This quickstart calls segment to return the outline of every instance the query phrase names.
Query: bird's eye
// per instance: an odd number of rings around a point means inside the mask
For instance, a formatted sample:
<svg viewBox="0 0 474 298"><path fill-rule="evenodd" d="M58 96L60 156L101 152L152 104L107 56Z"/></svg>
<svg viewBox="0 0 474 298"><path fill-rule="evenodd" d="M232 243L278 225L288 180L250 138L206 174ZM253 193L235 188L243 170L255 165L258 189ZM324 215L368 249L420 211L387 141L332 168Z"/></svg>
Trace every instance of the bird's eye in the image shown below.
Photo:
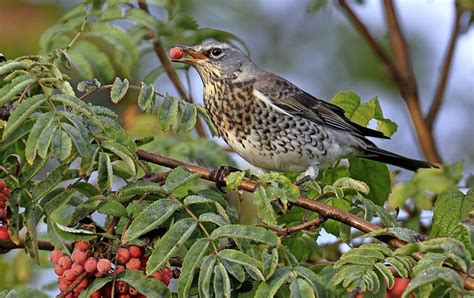
<svg viewBox="0 0 474 298"><path fill-rule="evenodd" d="M222 54L222 49L218 48L213 48L211 51L211 55L215 57L217 57Z"/></svg>

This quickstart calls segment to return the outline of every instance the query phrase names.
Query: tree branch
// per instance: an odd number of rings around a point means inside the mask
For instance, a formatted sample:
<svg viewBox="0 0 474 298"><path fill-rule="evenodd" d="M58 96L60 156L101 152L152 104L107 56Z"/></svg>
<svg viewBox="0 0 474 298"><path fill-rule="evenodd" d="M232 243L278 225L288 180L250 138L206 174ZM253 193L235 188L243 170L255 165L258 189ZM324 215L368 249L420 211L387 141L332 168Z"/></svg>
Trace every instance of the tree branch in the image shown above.
<svg viewBox="0 0 474 298"><path fill-rule="evenodd" d="M367 233L382 229L381 227L350 213L324 203L302 196L295 202L290 203L302 208L316 212L323 218L328 219L333 219L358 229L363 232ZM201 174L201 178L207 180L215 182L211 175L212 171L204 167L189 164L153 153L142 150L137 150L137 155L139 159L170 168L175 168L181 166L192 172ZM395 248L402 247L408 243L392 236L382 236L376 238ZM238 188L250 192L254 192L258 186L258 182L244 178ZM474 279L469 277L463 273L459 273L464 280L464 287L469 290L474 290ZM423 256L420 254L414 254L415 259L419 260ZM301 225L293 227L299 229Z"/></svg>
<svg viewBox="0 0 474 298"><path fill-rule="evenodd" d="M432 102L429 112L425 119L429 128L432 130L434 122L442 104L444 92L445 91L449 76L452 62L457 42L460 32L460 23L463 10L456 0L454 3L455 7L455 19L453 24L452 31L450 36L449 43L444 59L440 77L438 83Z"/></svg>
<svg viewBox="0 0 474 298"><path fill-rule="evenodd" d="M363 36L368 44L380 60L385 70L388 70L389 76L395 83L404 99L415 129L415 132L421 148L427 160L434 163L441 163L441 159L436 147L437 147L430 129L424 119L419 102L416 78L412 69L409 53L405 40L400 28L393 4L391 0L384 0L384 4L386 15L390 43L394 53L394 63L389 57L387 53L370 33L366 26L347 3L346 0L339 0L339 4L353 24Z"/></svg>
<svg viewBox="0 0 474 298"><path fill-rule="evenodd" d="M297 225L282 229L276 229L272 227L265 226L263 226L272 230L279 235L285 236L291 233L296 232L302 230L313 229L318 227L322 224L324 220L323 219L318 217L312 220Z"/></svg>
<svg viewBox="0 0 474 298"><path fill-rule="evenodd" d="M65 291L61 293L56 296L57 298L61 298L65 297L77 287L82 281L84 279L87 277L88 272L83 272L82 274L77 277L74 281Z"/></svg>
<svg viewBox="0 0 474 298"><path fill-rule="evenodd" d="M169 78L173 84L179 95L183 99L189 102L192 102L188 96L187 97L186 91L183 85L171 63L162 45L160 40L155 31L150 31L152 45L155 53L159 59L165 70ZM199 117L197 121L195 126L199 137L206 138L207 136L202 122ZM149 14L150 12L147 3L142 0L138 2L139 8Z"/></svg>
<svg viewBox="0 0 474 298"><path fill-rule="evenodd" d="M19 242L19 244L15 244L13 241L0 239L0 250L3 254L13 249L20 249L25 248L25 242L23 238L21 238ZM49 242L40 240L39 242L38 240L38 248L41 250L45 250L50 251L54 250L54 246Z"/></svg>

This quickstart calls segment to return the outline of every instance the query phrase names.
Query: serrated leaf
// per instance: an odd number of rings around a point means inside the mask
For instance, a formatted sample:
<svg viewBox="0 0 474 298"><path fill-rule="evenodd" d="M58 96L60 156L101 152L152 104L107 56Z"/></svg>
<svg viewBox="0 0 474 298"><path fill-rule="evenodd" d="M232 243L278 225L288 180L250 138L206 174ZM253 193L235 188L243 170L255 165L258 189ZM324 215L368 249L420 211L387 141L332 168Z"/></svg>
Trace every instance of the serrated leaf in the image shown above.
<svg viewBox="0 0 474 298"><path fill-rule="evenodd" d="M91 231L88 230L71 228L60 224L59 223L55 223L57 233L58 233L59 237L67 241L88 240L96 239L97 235Z"/></svg>
<svg viewBox="0 0 474 298"><path fill-rule="evenodd" d="M191 287L194 275L204 255L208 253L208 249L210 244L207 238L203 238L196 241L191 247L187 253L182 266L180 276L178 282L178 297L187 298L189 295L189 291Z"/></svg>
<svg viewBox="0 0 474 298"><path fill-rule="evenodd" d="M134 270L126 270L117 275L116 279L122 281L126 282L127 284L135 289L140 293L144 295L149 298L154 298L171 297L171 293L167 286L159 280L154 278L148 278L142 271Z"/></svg>
<svg viewBox="0 0 474 298"><path fill-rule="evenodd" d="M114 141L110 140L105 140L107 141L102 142L101 146L106 149L108 150L125 162L125 163L128 167L132 175L136 175L135 157L126 147Z"/></svg>
<svg viewBox="0 0 474 298"><path fill-rule="evenodd" d="M263 298L274 297L279 288L285 283L291 273L290 269L286 267L278 268L275 272L271 279L266 282L262 282L259 286L256 292L254 297L259 298Z"/></svg>
<svg viewBox="0 0 474 298"><path fill-rule="evenodd" d="M187 206L188 206L196 204L205 204L212 205L221 216L225 218L226 221L230 221L230 219L226 212L226 210L217 201L198 195L191 195L186 197L183 201L183 203Z"/></svg>
<svg viewBox="0 0 474 298"><path fill-rule="evenodd" d="M171 217L175 211L181 208L181 204L177 201L166 199L162 199L153 203L137 215L133 221L130 226L126 231L124 235L124 242L129 242L140 237L142 235L158 227Z"/></svg>
<svg viewBox="0 0 474 298"><path fill-rule="evenodd" d="M28 63L11 60L4 63L0 66L0 76L10 73L16 70L23 69L27 69L28 67Z"/></svg>
<svg viewBox="0 0 474 298"><path fill-rule="evenodd" d="M294 272L298 275L303 278L312 286L313 290L317 292L318 293L317 297L323 297L325 296L323 291L326 285L325 284L321 277L309 269L305 267L301 266L295 266L294 268Z"/></svg>
<svg viewBox="0 0 474 298"><path fill-rule="evenodd" d="M226 178L226 187L229 189L233 190L237 190L242 181L242 180L245 176L245 172L243 171L237 171L229 174Z"/></svg>
<svg viewBox="0 0 474 298"><path fill-rule="evenodd" d="M218 262L214 268L214 288L215 298L219 297L230 298L231 296L231 289L230 280L226 270L223 264Z"/></svg>
<svg viewBox="0 0 474 298"><path fill-rule="evenodd" d="M169 129L177 120L178 110L178 100L176 97L165 94L165 95L159 109L159 117L160 125L161 129L165 131Z"/></svg>
<svg viewBox="0 0 474 298"><path fill-rule="evenodd" d="M47 222L47 235L50 242L52 243L56 250L58 250L62 251L67 254L69 254L69 249L65 242L59 235L56 229L58 229L57 228L54 222L52 222L48 217Z"/></svg>
<svg viewBox="0 0 474 298"><path fill-rule="evenodd" d="M178 168L172 170L168 176L167 176L164 187L167 192L172 192L177 189L177 188L189 183L199 178L201 174L193 173L182 167L178 167Z"/></svg>
<svg viewBox="0 0 474 298"><path fill-rule="evenodd" d="M25 75L14 78L11 83L4 86L0 91L0 106L2 106L9 102L11 102L15 97L17 95L24 91L29 86L36 82L36 78L34 78L30 75ZM33 99L35 96L38 98L45 95L40 94L32 97Z"/></svg>
<svg viewBox="0 0 474 298"><path fill-rule="evenodd" d="M127 211L125 207L117 201L109 200L99 206L98 211L99 212L103 214L115 216L120 217L126 217L127 215Z"/></svg>
<svg viewBox="0 0 474 298"><path fill-rule="evenodd" d="M465 219L470 211L474 210L474 191L471 191L466 195L457 190L446 190L438 195L435 202L432 228L430 235L431 238L442 237L450 237L460 239L458 238L459 234L452 233L456 230L458 223Z"/></svg>
<svg viewBox="0 0 474 298"><path fill-rule="evenodd" d="M304 298L308 297L308 298L312 297L316 297L311 285L308 284L306 280L297 278L299 279L297 279L293 280L290 285L290 288L291 298Z"/></svg>
<svg viewBox="0 0 474 298"><path fill-rule="evenodd" d="M32 128L27 140L25 147L25 155L27 162L31 165L36 157L36 153L38 148L38 143L40 136L44 129L52 123L54 115L54 112L49 112L43 114L37 119Z"/></svg>
<svg viewBox="0 0 474 298"><path fill-rule="evenodd" d="M129 82L126 78L122 81L119 77L116 77L116 78L111 89L111 93L110 94L112 102L116 104L121 100L122 100L126 93L127 93L129 86Z"/></svg>
<svg viewBox="0 0 474 298"><path fill-rule="evenodd" d="M89 283L88 287L81 292L79 296L79 298L88 298L96 291L102 289L105 285L113 280L114 279L110 276L104 276L106 277L99 278L95 278Z"/></svg>
<svg viewBox="0 0 474 298"><path fill-rule="evenodd" d="M212 297L212 295L210 291L211 289L211 283L213 272L214 266L216 262L216 259L212 256L207 256L203 258L202 266L201 264L198 280L198 283L199 297L203 297L208 298Z"/></svg>
<svg viewBox="0 0 474 298"><path fill-rule="evenodd" d="M166 191L158 184L147 180L143 180L132 184L127 185L120 190L119 196L122 202L127 200L134 196L141 195L149 193L150 194L156 194L160 196L166 196Z"/></svg>
<svg viewBox="0 0 474 298"><path fill-rule="evenodd" d="M183 101L179 103L180 124L179 122L180 128L183 132L188 132L193 129L196 123L197 119L197 111L196 107L192 104Z"/></svg>
<svg viewBox="0 0 474 298"><path fill-rule="evenodd" d="M210 222L215 224L219 226L221 226L229 224L230 222L222 216L214 213L204 213L199 216L199 221L202 222Z"/></svg>
<svg viewBox="0 0 474 298"><path fill-rule="evenodd" d="M334 182L333 186L335 187L342 188L346 188L353 189L357 191L365 194L369 193L370 189L367 184L361 181L356 180L349 177L342 177Z"/></svg>
<svg viewBox="0 0 474 298"><path fill-rule="evenodd" d="M243 266L250 270L259 277L260 280L265 281L265 278L262 273L263 266L261 262L255 259L240 251L231 249L226 249L221 251L217 254L219 258L221 258L233 263L235 263Z"/></svg>
<svg viewBox="0 0 474 298"><path fill-rule="evenodd" d="M393 289L392 288L394 284L394 277L392 273L388 267L382 263L377 263L376 262L375 267L378 271L384 278L386 284L389 289Z"/></svg>
<svg viewBox="0 0 474 298"><path fill-rule="evenodd" d="M46 215L50 215L54 210L59 208L68 203L74 192L66 190L68 191L63 191L46 202L42 202L44 201L44 198L41 202L42 207Z"/></svg>
<svg viewBox="0 0 474 298"><path fill-rule="evenodd" d="M15 108L11 114L7 122L3 133L2 140L7 139L9 135L11 135L36 109L44 103L48 99L43 94L39 94L23 100L19 106Z"/></svg>
<svg viewBox="0 0 474 298"><path fill-rule="evenodd" d="M402 262L394 257L387 257L385 261L390 264L393 268L395 268L398 273L400 277L404 278L408 278L409 277L409 273Z"/></svg>
<svg viewBox="0 0 474 298"><path fill-rule="evenodd" d="M410 293L411 295L415 289L429 284L437 284L443 283L447 285L454 290L459 294L463 293L464 286L460 276L457 272L452 269L444 267L439 268L429 268L423 271L423 274L418 275L412 279L403 293L402 298L410 297Z"/></svg>
<svg viewBox="0 0 474 298"><path fill-rule="evenodd" d="M265 279L269 279L272 276L276 269L278 265L279 255L278 257L278 252L276 248L273 248L271 251L269 250L262 252L262 260L263 270L262 270L265 277Z"/></svg>
<svg viewBox="0 0 474 298"><path fill-rule="evenodd" d="M155 242L155 247L147 263L146 271L147 275L150 275L157 271L168 262L169 259L176 254L176 252L180 249L193 233L197 225L197 221L190 218L180 220L172 225L170 229L160 239Z"/></svg>
<svg viewBox="0 0 474 298"><path fill-rule="evenodd" d="M366 183L370 189L370 192L365 196L379 206L383 206L391 191L391 182L389 172L387 165L379 162L357 158L349 158L350 165L349 170L352 178Z"/></svg>
<svg viewBox="0 0 474 298"><path fill-rule="evenodd" d="M87 142L83 137L81 133L77 128L73 126L68 123L61 123L61 127L71 139L75 146L81 156L86 156L88 153L89 144Z"/></svg>
<svg viewBox="0 0 474 298"><path fill-rule="evenodd" d="M145 111L148 107L153 106L155 103L155 90L152 84L148 86L146 85L142 82L141 89L139 94L137 103L141 110Z"/></svg>
<svg viewBox="0 0 474 298"><path fill-rule="evenodd" d="M271 204L271 200L267 195L266 190L263 186L259 186L254 193L254 202L257 206L257 213L259 218L265 223L269 225L274 225L277 223L276 219L276 215Z"/></svg>
<svg viewBox="0 0 474 298"><path fill-rule="evenodd" d="M65 160L70 156L72 147L72 142L67 133L62 130L58 129L54 133L51 146L52 150L52 155L57 158L61 161Z"/></svg>
<svg viewBox="0 0 474 298"><path fill-rule="evenodd" d="M254 241L263 243L274 246L278 245L280 243L279 239L276 235L269 231L263 228L241 225L227 225L218 228L211 233L210 239L215 240L222 238L227 238L246 239Z"/></svg>
<svg viewBox="0 0 474 298"><path fill-rule="evenodd" d="M51 124L45 127L40 136L38 143L38 155L42 158L46 158L49 149L55 132L58 128L58 127L56 123L51 123Z"/></svg>
<svg viewBox="0 0 474 298"><path fill-rule="evenodd" d="M32 195L35 200L40 198L47 194L51 190L60 182L62 181L66 173L69 166L68 164L62 164L57 167L46 175L46 177L33 187L32 191Z"/></svg>
<svg viewBox="0 0 474 298"><path fill-rule="evenodd" d="M235 263L230 262L226 260L221 259L220 261L222 262L225 267L227 272L237 280L238 282L243 283L245 280L246 276L244 268L240 265Z"/></svg>
<svg viewBox="0 0 474 298"><path fill-rule="evenodd" d="M66 69L70 70L71 68L71 62L70 58L68 54L65 50L61 49L56 49L55 51L56 57L59 61Z"/></svg>
<svg viewBox="0 0 474 298"><path fill-rule="evenodd" d="M97 178L97 182L99 189L103 191L105 190L110 191L112 187L113 181L113 173L112 166L109 155L105 153L101 152L99 154L98 171Z"/></svg>
<svg viewBox="0 0 474 298"><path fill-rule="evenodd" d="M127 10L126 15L125 15L127 19L134 21L139 24L146 27L147 28L154 31L159 27L159 23L157 19L149 14L140 9L132 8Z"/></svg>

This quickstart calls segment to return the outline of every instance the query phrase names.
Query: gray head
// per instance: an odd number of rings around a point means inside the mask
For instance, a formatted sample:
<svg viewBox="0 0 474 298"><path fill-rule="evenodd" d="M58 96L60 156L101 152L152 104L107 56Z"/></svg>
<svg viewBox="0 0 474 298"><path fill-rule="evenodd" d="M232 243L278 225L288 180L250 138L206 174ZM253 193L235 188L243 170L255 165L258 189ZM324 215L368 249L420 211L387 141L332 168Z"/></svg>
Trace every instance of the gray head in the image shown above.
<svg viewBox="0 0 474 298"><path fill-rule="evenodd" d="M242 72L248 72L259 68L250 60L246 54L236 47L227 43L211 40L195 46L178 46L178 48L182 49L183 53L192 57L190 58L183 57L178 59L172 59L173 62L185 63L193 66L197 70L205 84L210 83L208 82L228 78L236 78L241 76Z"/></svg>

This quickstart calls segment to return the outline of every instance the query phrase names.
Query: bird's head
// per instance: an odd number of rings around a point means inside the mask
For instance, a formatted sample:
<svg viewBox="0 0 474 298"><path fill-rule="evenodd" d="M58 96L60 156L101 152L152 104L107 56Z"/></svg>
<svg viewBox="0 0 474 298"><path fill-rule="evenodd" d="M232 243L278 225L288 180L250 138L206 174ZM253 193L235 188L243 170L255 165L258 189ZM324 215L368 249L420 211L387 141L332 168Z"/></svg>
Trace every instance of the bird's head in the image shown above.
<svg viewBox="0 0 474 298"><path fill-rule="evenodd" d="M191 65L197 70L205 84L212 80L217 78L221 79L225 78L238 76L245 69L249 67L256 67L246 54L236 47L224 42L211 41L207 41L203 43L195 46L179 46L175 47L170 50L170 56L173 62L185 63Z"/></svg>

